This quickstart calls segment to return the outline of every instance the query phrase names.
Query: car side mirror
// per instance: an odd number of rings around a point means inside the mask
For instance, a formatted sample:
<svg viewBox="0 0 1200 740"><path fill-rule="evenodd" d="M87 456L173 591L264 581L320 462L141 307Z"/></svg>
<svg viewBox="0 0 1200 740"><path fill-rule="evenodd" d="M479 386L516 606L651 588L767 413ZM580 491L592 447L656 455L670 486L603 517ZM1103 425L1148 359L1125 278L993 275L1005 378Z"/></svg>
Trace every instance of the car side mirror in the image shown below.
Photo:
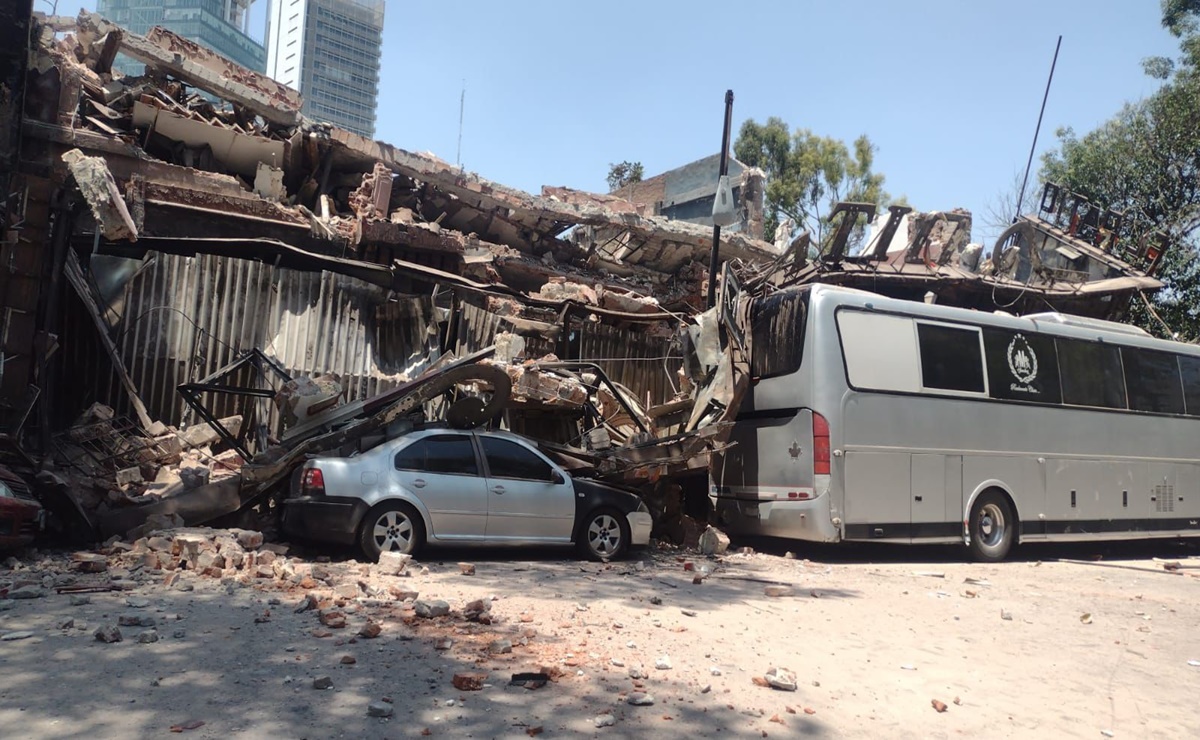
<svg viewBox="0 0 1200 740"><path fill-rule="evenodd" d="M552 480L554 484L559 485L565 484L566 480L560 471L554 470L552 473Z"/></svg>

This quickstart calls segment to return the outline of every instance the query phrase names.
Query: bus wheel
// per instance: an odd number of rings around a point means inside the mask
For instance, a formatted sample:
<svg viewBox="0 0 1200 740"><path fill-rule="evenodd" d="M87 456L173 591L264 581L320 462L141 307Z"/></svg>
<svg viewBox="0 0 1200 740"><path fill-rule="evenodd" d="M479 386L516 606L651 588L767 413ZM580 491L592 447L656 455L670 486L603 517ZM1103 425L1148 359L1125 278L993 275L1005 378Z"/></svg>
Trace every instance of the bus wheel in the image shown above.
<svg viewBox="0 0 1200 740"><path fill-rule="evenodd" d="M969 523L969 549L973 557L978 561L993 562L1003 560L1012 548L1016 534L1016 519L1006 497L997 491L986 491L979 496L972 507Z"/></svg>

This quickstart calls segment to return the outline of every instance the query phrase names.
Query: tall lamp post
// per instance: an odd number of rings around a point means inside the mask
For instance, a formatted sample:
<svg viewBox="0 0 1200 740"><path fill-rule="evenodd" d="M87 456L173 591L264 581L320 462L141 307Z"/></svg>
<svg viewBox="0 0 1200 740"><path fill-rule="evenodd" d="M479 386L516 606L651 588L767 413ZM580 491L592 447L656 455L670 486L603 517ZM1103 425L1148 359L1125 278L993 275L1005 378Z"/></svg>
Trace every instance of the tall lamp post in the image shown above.
<svg viewBox="0 0 1200 740"><path fill-rule="evenodd" d="M709 277L707 297L707 308L711 308L715 305L717 272L719 259L719 247L721 226L733 223L735 217L731 203L722 203L724 199L732 199L731 191L728 187L728 152L734 94L732 90L727 90L725 96L725 104L724 123L721 143L718 188L714 199L713 216L714 225L709 267Z"/></svg>

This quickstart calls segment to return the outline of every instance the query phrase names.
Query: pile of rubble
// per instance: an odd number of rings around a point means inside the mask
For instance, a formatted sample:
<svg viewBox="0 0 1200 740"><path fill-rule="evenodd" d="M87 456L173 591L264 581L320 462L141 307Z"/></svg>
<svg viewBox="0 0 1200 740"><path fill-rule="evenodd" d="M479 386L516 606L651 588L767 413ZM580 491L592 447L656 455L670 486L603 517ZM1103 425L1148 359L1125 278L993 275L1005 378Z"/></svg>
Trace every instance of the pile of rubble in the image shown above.
<svg viewBox="0 0 1200 740"><path fill-rule="evenodd" d="M160 502L211 484L226 481L235 483L244 460L233 450L213 451L222 442L215 429L207 423L178 428L155 422L146 428L126 419L118 418L111 407L96 402L70 427L55 439L53 470L64 480L83 512L93 523L103 521L109 513L120 509ZM183 524L182 517L168 513L149 520L136 530L120 533L135 539L149 529ZM232 434L237 434L242 422L240 415L221 419L219 423Z"/></svg>

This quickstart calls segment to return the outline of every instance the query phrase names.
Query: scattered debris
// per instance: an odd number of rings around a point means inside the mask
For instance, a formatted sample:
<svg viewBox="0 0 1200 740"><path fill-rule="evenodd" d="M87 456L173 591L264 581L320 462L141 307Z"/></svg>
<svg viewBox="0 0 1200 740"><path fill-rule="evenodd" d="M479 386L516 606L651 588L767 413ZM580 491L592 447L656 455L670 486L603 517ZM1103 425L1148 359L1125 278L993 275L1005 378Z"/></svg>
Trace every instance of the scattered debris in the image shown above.
<svg viewBox="0 0 1200 740"><path fill-rule="evenodd" d="M325 690L332 689L334 684L332 678L328 675L313 678L312 688L319 690Z"/></svg>
<svg viewBox="0 0 1200 740"><path fill-rule="evenodd" d="M368 704L367 711L367 715L371 717L384 718L392 717L394 711L393 706L389 703L381 701L373 701Z"/></svg>
<svg viewBox="0 0 1200 740"><path fill-rule="evenodd" d="M798 686L795 674L783 668L771 668L765 673L764 678L770 687L778 690L787 691L796 691Z"/></svg>
<svg viewBox="0 0 1200 740"><path fill-rule="evenodd" d="M481 691L488 674L482 673L455 673L452 678L452 685L457 689L461 691Z"/></svg>
<svg viewBox="0 0 1200 740"><path fill-rule="evenodd" d="M654 704L655 702L654 698L649 694L642 692L632 692L626 699L627 703L634 706L649 706Z"/></svg>
<svg viewBox="0 0 1200 740"><path fill-rule="evenodd" d="M939 713L943 713L947 711L948 707L945 703L937 699L933 699L931 702L931 706Z"/></svg>

